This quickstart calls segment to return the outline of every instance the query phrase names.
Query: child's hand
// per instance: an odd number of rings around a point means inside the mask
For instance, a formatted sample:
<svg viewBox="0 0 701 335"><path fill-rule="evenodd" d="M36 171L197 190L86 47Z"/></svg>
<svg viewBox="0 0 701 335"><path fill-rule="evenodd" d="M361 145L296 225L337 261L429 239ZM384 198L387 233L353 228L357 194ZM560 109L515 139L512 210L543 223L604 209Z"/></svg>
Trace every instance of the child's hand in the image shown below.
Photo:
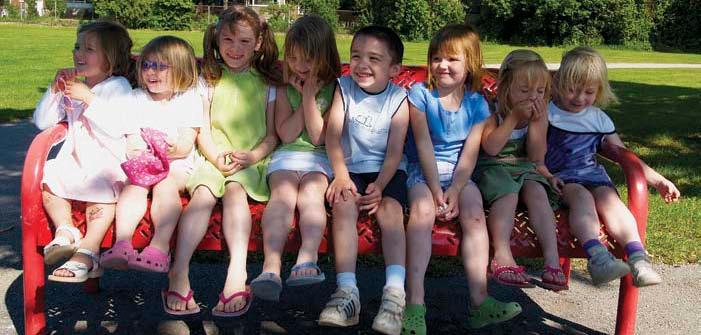
<svg viewBox="0 0 701 335"><path fill-rule="evenodd" d="M168 146L166 153L169 157L176 153L177 149L177 139L171 138L169 135L165 140Z"/></svg>
<svg viewBox="0 0 701 335"><path fill-rule="evenodd" d="M542 117L546 117L547 110L547 106L544 99L540 98L535 99L533 102L532 115L530 120L533 121L537 121L541 119Z"/></svg>
<svg viewBox="0 0 701 335"><path fill-rule="evenodd" d="M317 95L321 87L321 82L316 78L308 78L304 83L302 93L303 97L308 99L313 98Z"/></svg>
<svg viewBox="0 0 701 335"><path fill-rule="evenodd" d="M72 99L82 101L85 103L90 104L94 96L94 94L86 84L82 82L73 80L66 82L66 88L64 94L68 96Z"/></svg>
<svg viewBox="0 0 701 335"><path fill-rule="evenodd" d="M57 71L57 72L51 86L52 93L64 92L66 88L66 82L75 80L76 74L76 70L73 68L65 68Z"/></svg>
<svg viewBox="0 0 701 335"><path fill-rule="evenodd" d="M231 175L240 170L239 164L235 162L230 158L233 152L231 151L225 151L219 153L217 157L215 166L225 177Z"/></svg>
<svg viewBox="0 0 701 335"><path fill-rule="evenodd" d="M513 107L511 113L515 117L520 121L530 120L532 116L534 107L533 108L534 102L527 99L516 103Z"/></svg>
<svg viewBox="0 0 701 335"><path fill-rule="evenodd" d="M558 195L561 196L562 194L562 190L564 186L564 182L558 177L554 175L549 176L551 177L546 177L549 183Z"/></svg>
<svg viewBox="0 0 701 335"><path fill-rule="evenodd" d="M672 182L665 178L660 181L652 186L660 193L660 195L664 200L667 203L677 202L680 196L680 192L677 188Z"/></svg>
<svg viewBox="0 0 701 335"><path fill-rule="evenodd" d="M241 166L242 169L246 168L252 165L257 161L253 155L250 151L236 151L231 154L231 160Z"/></svg>
<svg viewBox="0 0 701 335"><path fill-rule="evenodd" d="M443 215L439 219L445 222L450 221L458 217L459 213L459 190L455 190L457 189L452 185L443 193L443 203L448 207L444 207Z"/></svg>
<svg viewBox="0 0 701 335"><path fill-rule="evenodd" d="M361 196L358 200L359 208L360 211L367 210L369 215L374 214L379 208L380 203L382 198L382 189L374 183L370 183L365 191L365 195Z"/></svg>
<svg viewBox="0 0 701 335"><path fill-rule="evenodd" d="M348 201L358 196L357 189L354 183L350 179L344 178L340 178L336 177L331 183L328 188L326 192L326 199L328 203L332 205L343 200L344 201Z"/></svg>

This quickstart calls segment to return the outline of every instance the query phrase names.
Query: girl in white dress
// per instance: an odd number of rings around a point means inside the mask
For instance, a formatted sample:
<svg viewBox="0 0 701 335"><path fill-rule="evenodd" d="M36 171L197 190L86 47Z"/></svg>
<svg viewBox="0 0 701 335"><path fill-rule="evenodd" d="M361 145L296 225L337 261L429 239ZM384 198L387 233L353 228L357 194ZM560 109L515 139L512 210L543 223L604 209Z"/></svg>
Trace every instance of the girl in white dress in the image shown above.
<svg viewBox="0 0 701 335"><path fill-rule="evenodd" d="M33 121L39 129L46 129L60 122L67 122L68 129L63 145L55 158L46 162L42 184L43 205L55 229L55 238L44 248L45 262L50 265L69 258L71 259L52 272L48 280L67 282L81 282L101 275L96 256L101 242L114 217L115 203L124 182L125 177L119 165L124 153L125 141L123 136L116 136L106 131L104 123L100 122L103 114L112 112L107 108L111 99L128 94L132 88L125 77L129 71L132 42L125 28L114 22L98 21L79 27L73 55L74 67L59 70L50 86L38 104L33 116ZM70 200L86 201L87 236L81 238L79 230L72 223Z"/></svg>

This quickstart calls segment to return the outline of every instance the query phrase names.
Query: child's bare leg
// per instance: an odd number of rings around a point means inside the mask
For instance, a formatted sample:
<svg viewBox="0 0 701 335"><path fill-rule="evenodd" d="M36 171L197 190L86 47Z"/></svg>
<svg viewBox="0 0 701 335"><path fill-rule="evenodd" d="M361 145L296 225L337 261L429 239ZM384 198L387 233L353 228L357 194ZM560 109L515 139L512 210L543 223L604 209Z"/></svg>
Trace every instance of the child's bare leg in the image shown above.
<svg viewBox="0 0 701 335"><path fill-rule="evenodd" d="M185 296L190 290L189 275L189 266L190 260L196 248L206 233L210 217L217 200L207 187L202 186L196 188L191 197L190 201L183 211L178 224L178 232L174 260L172 264L168 275L169 279L169 286L168 290L177 292ZM167 307L176 311L196 308L196 302L192 298L187 304L181 300L171 296L167 296Z"/></svg>
<svg viewBox="0 0 701 335"><path fill-rule="evenodd" d="M42 192L42 200L44 209L49 217L54 228L56 228L62 225L68 225L73 227L71 209L71 205L69 201L53 194L47 185L44 185ZM73 237L69 232L60 230L56 233L56 237L62 236L73 242Z"/></svg>
<svg viewBox="0 0 701 335"><path fill-rule="evenodd" d="M297 258L296 264L301 264L307 262L317 262L318 258L318 250L325 228L327 221L325 206L325 191L328 185L328 179L323 173L312 172L307 174L302 178L297 199L297 206L299 213L299 225L302 241ZM299 275L304 276L317 275L316 270L312 268L307 268L290 275Z"/></svg>
<svg viewBox="0 0 701 335"><path fill-rule="evenodd" d="M518 194L514 193L510 193L503 196L494 201L490 207L490 213L487 219L489 231L491 234L491 241L494 252L494 259L496 263L502 266L515 266L516 263L511 252L510 243L510 239L514 223L514 216L518 200ZM503 276L505 280L526 282L529 279L523 274L508 272L503 272Z"/></svg>
<svg viewBox="0 0 701 335"><path fill-rule="evenodd" d="M622 201L614 189L606 186L595 188L592 192L596 206L596 209L604 222L607 230L610 235L623 246L631 242L641 242L634 216Z"/></svg>
<svg viewBox="0 0 701 335"><path fill-rule="evenodd" d="M432 194L426 184L420 183L412 187L409 191L409 200L411 205L409 221L407 227L406 235L407 243L407 278L406 282L407 290L407 304L424 305L424 281L426 270L430 260L431 255L432 235L432 229L436 217L435 209L435 205Z"/></svg>
<svg viewBox="0 0 701 335"><path fill-rule="evenodd" d="M299 182L297 173L292 171L274 171L269 178L271 193L270 199L263 212L262 222L264 255L263 272L269 272L280 275L281 267L281 258L283 249L288 235L290 224L292 223L297 196L298 182Z"/></svg>
<svg viewBox="0 0 701 335"><path fill-rule="evenodd" d="M562 195L564 203L569 206L569 214L568 218L572 234L582 243L594 239L598 239L600 227L593 195L584 186L573 183L569 183L564 186Z"/></svg>
<svg viewBox="0 0 701 335"><path fill-rule="evenodd" d="M247 277L246 263L248 243L250 235L252 222L250 210L248 204L247 193L239 183L231 182L226 185L225 194L223 198L223 209L222 224L223 232L230 254L230 259L228 267L225 285L222 293L226 298L237 292L244 291ZM245 307L247 302L245 298L241 297L236 297L224 306L220 303L214 308L219 311L232 312L238 311Z"/></svg>
<svg viewBox="0 0 701 335"><path fill-rule="evenodd" d="M487 269L489 254L489 239L480 192L474 184L470 183L463 188L460 195L460 213L459 217L462 230L462 235L461 252L465 271L468 282L471 306L474 308L481 305L488 295L487 290Z"/></svg>
<svg viewBox="0 0 701 335"><path fill-rule="evenodd" d="M357 228L358 210L356 203L356 198L348 194L348 200L342 200L333 204L332 213L333 222L332 226L334 247L335 266L337 274L346 272L355 273L356 267L358 240Z"/></svg>
<svg viewBox="0 0 701 335"><path fill-rule="evenodd" d="M527 180L524 184L520 195L522 201L527 205L531 225L535 231L542 249L545 264L554 268L559 268L559 256L557 246L556 225L555 216L548 199L548 196L544 188L539 182Z"/></svg>
<svg viewBox="0 0 701 335"><path fill-rule="evenodd" d="M155 232L150 245L167 254L170 249L170 241L182 211L182 205L180 197L180 191L184 189L187 175L179 171L171 170L167 177L153 187L152 194L151 216L155 227Z"/></svg>
<svg viewBox="0 0 701 335"><path fill-rule="evenodd" d="M80 243L80 248L88 249L97 255L99 255L100 246L102 241L114 218L115 212L115 204L107 204L89 203L86 207L87 228L86 233ZM75 253L70 260L80 262L90 267L94 266L90 257L82 253ZM73 273L64 269L58 269L52 274L55 276L62 276L73 277Z"/></svg>
<svg viewBox="0 0 701 335"><path fill-rule="evenodd" d="M139 186L127 183L120 194L116 209L116 241L127 241L131 242L134 232L138 224L145 214L147 206L147 197L149 189Z"/></svg>

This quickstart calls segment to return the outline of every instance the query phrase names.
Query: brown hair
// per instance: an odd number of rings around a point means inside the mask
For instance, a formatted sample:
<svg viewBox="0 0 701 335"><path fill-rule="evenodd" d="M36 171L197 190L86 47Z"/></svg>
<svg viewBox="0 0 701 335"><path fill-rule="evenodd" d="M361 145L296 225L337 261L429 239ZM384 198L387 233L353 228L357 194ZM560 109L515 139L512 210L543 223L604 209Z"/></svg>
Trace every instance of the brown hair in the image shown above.
<svg viewBox="0 0 701 335"><path fill-rule="evenodd" d="M193 49L189 43L182 39L174 36L161 36L155 38L149 42L144 47L139 58L137 69L138 73L137 79L140 87L144 88L146 87L142 77L142 63L146 58L153 57L160 61L165 61L170 67L170 74L173 87L175 93L186 91L197 82L197 67L196 60Z"/></svg>
<svg viewBox="0 0 701 335"><path fill-rule="evenodd" d="M447 55L464 54L468 76L465 83L471 91L479 91L481 88L481 80L483 73L482 67L484 66L479 35L473 27L467 24L451 24L442 28L435 34L430 43L428 51L428 64L430 65L433 56L439 53ZM430 90L435 86L435 79L428 70L427 83Z"/></svg>
<svg viewBox="0 0 701 335"><path fill-rule="evenodd" d="M263 77L266 83L270 85L277 86L282 85L281 75L279 70L276 66L278 55L278 48L272 31L266 22L262 21L256 12L249 8L238 5L234 5L226 9L220 14L217 22L209 25L204 35L203 46L204 51L202 72L204 77L210 85L216 84L222 76L221 67L223 63L223 59L220 54L218 42L222 27L227 26L233 32L237 23L242 22L250 26L256 36L261 39L261 45L260 49L256 51L253 57L252 65Z"/></svg>
<svg viewBox="0 0 701 335"><path fill-rule="evenodd" d="M398 34L390 28L382 26L374 26L367 26L362 28L355 33L351 42L351 47L357 38L364 36L372 37L384 43L391 58L391 65L401 64L403 59L404 47L402 42Z"/></svg>
<svg viewBox="0 0 701 335"><path fill-rule="evenodd" d="M131 39L126 29L120 23L104 20L100 20L82 25L78 28L77 35L86 34L92 34L96 37L105 57L106 62L108 66L107 73L114 75L127 77L131 82L134 76L133 71L134 69L133 62L130 57L133 44Z"/></svg>
<svg viewBox="0 0 701 335"><path fill-rule="evenodd" d="M341 75L341 64L333 30L325 20L319 16L315 15L305 15L294 22L287 32L284 45L284 55L285 61L283 65L283 76L286 83L291 75L287 59L294 52L301 53L306 59L310 59L313 62L311 72L312 76L318 78L324 85L331 82Z"/></svg>
<svg viewBox="0 0 701 335"><path fill-rule="evenodd" d="M581 46L569 51L564 54L560 66L553 79L553 85L555 89L555 96L559 92L563 92L571 88L580 88L590 84L595 84L598 88L594 105L600 107L604 107L611 103L615 103L618 101L609 84L606 64L603 58L594 48Z"/></svg>
<svg viewBox="0 0 701 335"><path fill-rule="evenodd" d="M543 83L545 87L544 97L548 100L550 95L551 77L546 65L541 56L535 52L530 50L520 49L511 52L507 55L501 65L499 72L497 81L498 85L497 99L498 103L496 112L503 116L505 116L511 112L512 106L509 97L513 83L517 80L525 79L530 87L538 83Z"/></svg>

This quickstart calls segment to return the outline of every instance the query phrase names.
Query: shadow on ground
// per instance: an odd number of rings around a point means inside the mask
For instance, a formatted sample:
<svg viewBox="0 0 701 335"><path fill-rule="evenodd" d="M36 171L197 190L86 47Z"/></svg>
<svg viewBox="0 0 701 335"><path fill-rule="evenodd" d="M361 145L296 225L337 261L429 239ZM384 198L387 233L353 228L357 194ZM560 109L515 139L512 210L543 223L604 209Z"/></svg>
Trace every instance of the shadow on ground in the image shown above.
<svg viewBox="0 0 701 335"><path fill-rule="evenodd" d="M101 281L102 290L96 295L84 294L80 285L76 285L47 282L47 334L219 334L327 334L370 334L372 321L380 304L384 273L381 267L360 267L358 271L362 306L360 326L343 329L319 328L316 323L318 315L334 288L335 279L332 268L327 265L321 267L329 276L327 281L317 286L299 289L285 288L280 302L276 303L255 300L251 309L244 317L225 319L213 317L209 311L214 306L225 275L223 264L204 264L194 263L191 274L195 296L202 310L201 315L179 319L175 319L164 313L159 293L167 285L166 276L162 274L108 271ZM503 325L488 327L476 332L469 332L462 326L466 320L468 304L467 286L463 275L438 278L428 278L426 285L427 322L432 334L456 334L460 333L491 334L602 334L594 330L546 312L537 305L521 290L492 285L489 292L499 300L511 300L519 302L524 308L523 314ZM24 333L22 306L21 275L11 285L6 296L6 303L13 323L19 333ZM250 277L260 272L260 265L256 264L248 267ZM572 280L583 280L575 274Z"/></svg>

